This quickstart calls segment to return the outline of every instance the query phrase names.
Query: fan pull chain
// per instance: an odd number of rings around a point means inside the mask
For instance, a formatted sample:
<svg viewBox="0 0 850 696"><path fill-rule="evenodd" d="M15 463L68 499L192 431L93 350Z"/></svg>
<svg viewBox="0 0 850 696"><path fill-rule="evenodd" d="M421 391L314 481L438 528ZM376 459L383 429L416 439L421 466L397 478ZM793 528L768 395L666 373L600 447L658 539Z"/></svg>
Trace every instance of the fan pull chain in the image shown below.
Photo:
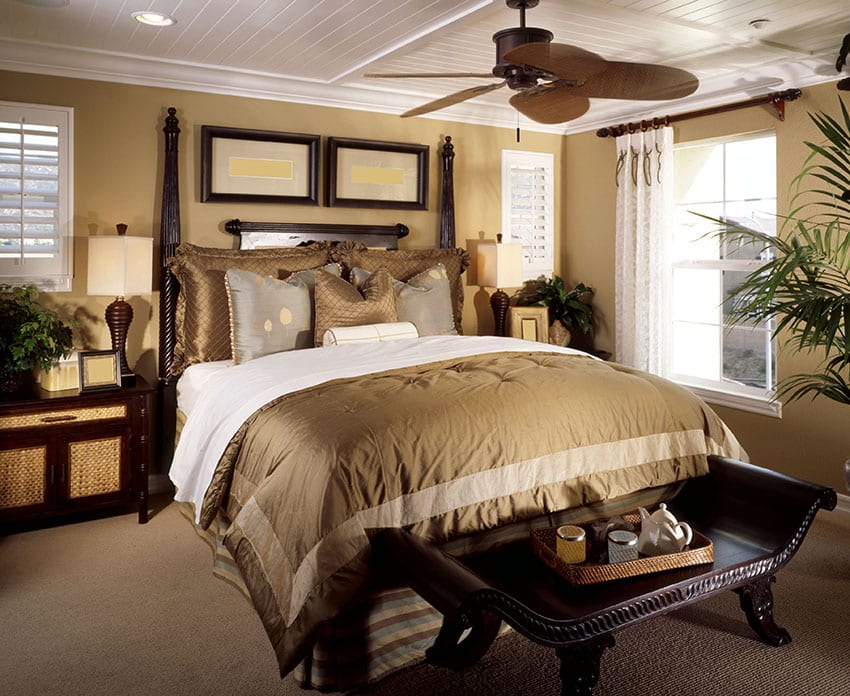
<svg viewBox="0 0 850 696"><path fill-rule="evenodd" d="M519 113L517 110L516 115L516 142L520 144L520 134L519 117Z"/></svg>

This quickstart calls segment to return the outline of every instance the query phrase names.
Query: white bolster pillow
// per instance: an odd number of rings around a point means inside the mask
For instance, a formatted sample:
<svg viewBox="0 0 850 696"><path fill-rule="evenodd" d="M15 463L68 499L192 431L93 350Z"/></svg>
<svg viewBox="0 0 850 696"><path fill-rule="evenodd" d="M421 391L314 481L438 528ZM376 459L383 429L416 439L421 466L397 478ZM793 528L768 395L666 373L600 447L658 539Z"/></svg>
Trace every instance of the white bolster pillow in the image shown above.
<svg viewBox="0 0 850 696"><path fill-rule="evenodd" d="M419 337L418 331L415 325L409 322L393 322L391 323L382 323L354 326L336 327L326 330L323 336L323 346L336 345L347 343L379 342L415 338Z"/></svg>

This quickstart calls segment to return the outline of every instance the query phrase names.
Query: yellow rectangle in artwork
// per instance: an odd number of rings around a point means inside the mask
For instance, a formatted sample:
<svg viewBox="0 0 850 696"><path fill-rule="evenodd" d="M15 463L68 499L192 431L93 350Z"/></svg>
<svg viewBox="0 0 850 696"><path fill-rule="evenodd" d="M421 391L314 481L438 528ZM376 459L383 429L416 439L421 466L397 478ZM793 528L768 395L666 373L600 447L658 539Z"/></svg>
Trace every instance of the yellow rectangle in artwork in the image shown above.
<svg viewBox="0 0 850 696"><path fill-rule="evenodd" d="M289 160L266 159L239 157L230 157L229 162L229 175L233 177L245 177L279 179L291 180L293 176L293 162Z"/></svg>
<svg viewBox="0 0 850 696"><path fill-rule="evenodd" d="M364 166L351 166L351 179L352 183L356 183L386 185L404 185L404 170L397 168L371 167Z"/></svg>

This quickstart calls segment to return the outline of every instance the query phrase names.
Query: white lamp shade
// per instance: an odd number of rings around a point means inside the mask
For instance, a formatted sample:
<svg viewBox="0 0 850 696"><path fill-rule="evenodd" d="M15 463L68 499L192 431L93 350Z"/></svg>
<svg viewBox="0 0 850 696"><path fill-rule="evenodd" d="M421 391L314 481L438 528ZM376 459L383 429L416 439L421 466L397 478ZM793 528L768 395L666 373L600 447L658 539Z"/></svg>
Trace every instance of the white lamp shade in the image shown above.
<svg viewBox="0 0 850 696"><path fill-rule="evenodd" d="M150 294L152 285L152 261L153 239L148 238L118 235L114 236L98 236L88 237L88 272L87 295L124 296Z"/></svg>
<svg viewBox="0 0 850 696"><path fill-rule="evenodd" d="M481 242L478 247L477 259L478 263L478 285L500 289L505 288L519 287L523 285L522 262L522 244L515 243Z"/></svg>

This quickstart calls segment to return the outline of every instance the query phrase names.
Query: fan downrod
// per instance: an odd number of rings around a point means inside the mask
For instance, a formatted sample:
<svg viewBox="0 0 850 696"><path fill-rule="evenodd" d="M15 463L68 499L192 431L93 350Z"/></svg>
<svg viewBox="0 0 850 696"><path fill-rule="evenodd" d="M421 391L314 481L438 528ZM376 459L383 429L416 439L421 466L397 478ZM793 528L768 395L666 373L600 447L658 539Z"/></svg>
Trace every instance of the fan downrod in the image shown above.
<svg viewBox="0 0 850 696"><path fill-rule="evenodd" d="M492 38L496 46L496 63L492 71L493 76L506 80L508 87L514 90L523 90L536 86L540 80L549 76L541 71L530 67L517 65L505 60L504 55L519 46L534 43L550 43L554 37L553 33L545 29L526 26L526 9L535 7L539 4L539 0L506 0L506 5L512 9L518 9L520 13L520 26L501 30L495 33Z"/></svg>

